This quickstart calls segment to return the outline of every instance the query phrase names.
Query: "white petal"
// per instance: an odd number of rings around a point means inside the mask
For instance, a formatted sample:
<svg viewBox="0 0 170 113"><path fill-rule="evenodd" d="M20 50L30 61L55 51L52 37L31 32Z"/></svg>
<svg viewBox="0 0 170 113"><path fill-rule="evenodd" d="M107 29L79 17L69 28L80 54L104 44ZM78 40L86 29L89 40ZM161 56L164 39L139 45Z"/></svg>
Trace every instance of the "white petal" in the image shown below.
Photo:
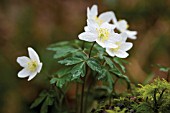
<svg viewBox="0 0 170 113"><path fill-rule="evenodd" d="M93 5L91 8L90 13L91 15L96 16L98 15L98 9L97 5Z"/></svg>
<svg viewBox="0 0 170 113"><path fill-rule="evenodd" d="M132 48L133 44L129 42L125 42L127 43L122 43L122 45L120 47L121 50L126 51L130 50Z"/></svg>
<svg viewBox="0 0 170 113"><path fill-rule="evenodd" d="M31 60L35 60L39 63L40 62L38 54L37 54L33 48L29 47L28 48L29 58L30 56Z"/></svg>
<svg viewBox="0 0 170 113"><path fill-rule="evenodd" d="M87 19L87 24L89 31L96 31L96 28L99 28L99 25L92 19Z"/></svg>
<svg viewBox="0 0 170 113"><path fill-rule="evenodd" d="M88 27L89 26L85 26L84 29L84 31L87 31L85 32L90 31Z"/></svg>
<svg viewBox="0 0 170 113"><path fill-rule="evenodd" d="M114 57L115 55L113 51L109 48L106 48L106 52L111 56Z"/></svg>
<svg viewBox="0 0 170 113"><path fill-rule="evenodd" d="M37 72L36 71L31 73L30 74L30 75L28 79L29 82L31 80L36 76Z"/></svg>
<svg viewBox="0 0 170 113"><path fill-rule="evenodd" d="M96 38L96 42L102 47L105 48L106 47L105 43L97 39Z"/></svg>
<svg viewBox="0 0 170 113"><path fill-rule="evenodd" d="M114 29L115 27L115 25L114 24L110 24L106 22L104 23L99 27L109 29Z"/></svg>
<svg viewBox="0 0 170 113"><path fill-rule="evenodd" d="M38 74L40 72L42 68L42 66L44 64L40 63L39 63L37 69Z"/></svg>
<svg viewBox="0 0 170 113"><path fill-rule="evenodd" d="M105 44L106 48L117 48L119 46L115 44L117 43L115 42L118 42L118 38L113 36L112 34L111 38L110 36L108 40L107 40Z"/></svg>
<svg viewBox="0 0 170 113"><path fill-rule="evenodd" d="M114 25L115 24L117 23L117 19L114 13L113 13L112 17Z"/></svg>
<svg viewBox="0 0 170 113"><path fill-rule="evenodd" d="M78 36L80 40L82 40L90 42L94 42L96 40L97 36L94 34L90 32L84 32L80 34L78 35L80 36Z"/></svg>
<svg viewBox="0 0 170 113"><path fill-rule="evenodd" d="M105 46L107 48L117 48L119 46L117 45L116 44L112 42L106 41Z"/></svg>
<svg viewBox="0 0 170 113"><path fill-rule="evenodd" d="M127 28L128 25L126 20L121 20L117 22L117 29L121 31L122 32L124 32Z"/></svg>
<svg viewBox="0 0 170 113"><path fill-rule="evenodd" d="M24 78L29 76L30 75L30 71L25 68L23 69L18 73L18 77L20 78Z"/></svg>
<svg viewBox="0 0 170 113"><path fill-rule="evenodd" d="M137 39L138 38L134 35L135 36L128 36L128 38L135 40L133 39Z"/></svg>
<svg viewBox="0 0 170 113"><path fill-rule="evenodd" d="M120 34L122 39L122 42L125 42L127 40L127 36L128 36L126 32L124 32Z"/></svg>
<svg viewBox="0 0 170 113"><path fill-rule="evenodd" d="M110 22L113 17L114 13L111 11L107 11L109 12L105 12L99 15L99 19L100 19L104 22Z"/></svg>
<svg viewBox="0 0 170 113"><path fill-rule="evenodd" d="M30 59L28 57L24 56L20 57L18 57L17 60L17 62L21 65L19 66L26 67L28 62L30 62Z"/></svg>
<svg viewBox="0 0 170 113"><path fill-rule="evenodd" d="M90 10L88 6L87 11L87 18L90 18Z"/></svg>
<svg viewBox="0 0 170 113"><path fill-rule="evenodd" d="M138 32L134 31L127 30L125 31L130 39L136 39L138 37L134 36L138 34L136 33Z"/></svg>
<svg viewBox="0 0 170 113"><path fill-rule="evenodd" d="M121 35L117 33L111 32L110 36L109 41L114 42L118 42L122 41L122 39Z"/></svg>
<svg viewBox="0 0 170 113"><path fill-rule="evenodd" d="M129 54L127 52L120 50L119 50L115 52L115 55L120 58L126 58Z"/></svg>

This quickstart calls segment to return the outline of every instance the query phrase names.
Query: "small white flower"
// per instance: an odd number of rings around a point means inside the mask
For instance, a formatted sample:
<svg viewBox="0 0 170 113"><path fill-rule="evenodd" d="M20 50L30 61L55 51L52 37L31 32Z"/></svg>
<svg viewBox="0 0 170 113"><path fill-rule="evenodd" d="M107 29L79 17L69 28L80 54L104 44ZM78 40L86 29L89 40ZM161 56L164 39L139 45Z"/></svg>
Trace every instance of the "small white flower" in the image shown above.
<svg viewBox="0 0 170 113"><path fill-rule="evenodd" d="M112 19L112 15L113 17L114 13L115 12L109 11L102 13L98 16L98 9L97 5L93 5L90 10L89 6L87 9L87 20L93 20L94 21L99 25L103 24L101 23L110 22ZM88 31L88 27L86 26L84 27L85 31Z"/></svg>
<svg viewBox="0 0 170 113"><path fill-rule="evenodd" d="M28 81L29 81L35 77L37 73L38 73L40 72L42 67L42 62L41 64L38 54L34 51L36 50L34 50L30 47L28 47L28 51L29 55L30 58L29 58L26 56L22 56L17 58L17 62L19 63L22 68L23 66L23 69L18 73L18 77L21 78L23 78L28 77Z"/></svg>
<svg viewBox="0 0 170 113"><path fill-rule="evenodd" d="M128 38L132 39L136 39L137 38L136 35L137 35L137 31L132 31L128 30L129 25L128 25L126 20L123 20L117 21L115 14L113 14L112 18L113 16L113 21L117 29L122 33L126 33Z"/></svg>
<svg viewBox="0 0 170 113"><path fill-rule="evenodd" d="M113 38L114 33L113 28L114 30L114 26L106 22L101 24L102 25L99 25L95 22L92 20L88 20L88 28L89 30L82 33L78 36L80 40L89 41L87 42L92 42L96 41L98 44L104 48L106 47L106 45L110 44L109 41L111 37ZM114 44L112 44L114 47L118 47L116 45L114 46Z"/></svg>
<svg viewBox="0 0 170 113"><path fill-rule="evenodd" d="M106 47L106 51L109 55L113 57L116 56L120 58L125 58L129 55L126 51L130 50L132 48L133 44L129 42L126 42L127 36L125 33L120 33L122 34L117 34L116 40L117 39L116 41L114 38L113 43L117 45L117 47L113 47L109 46L111 47Z"/></svg>

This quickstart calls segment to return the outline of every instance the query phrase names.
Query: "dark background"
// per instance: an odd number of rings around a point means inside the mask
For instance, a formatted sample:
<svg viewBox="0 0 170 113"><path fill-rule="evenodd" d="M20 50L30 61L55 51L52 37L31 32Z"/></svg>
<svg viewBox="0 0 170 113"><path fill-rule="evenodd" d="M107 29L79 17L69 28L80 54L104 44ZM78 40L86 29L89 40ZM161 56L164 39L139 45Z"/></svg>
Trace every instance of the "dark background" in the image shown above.
<svg viewBox="0 0 170 113"><path fill-rule="evenodd" d="M154 72L154 77L159 76L165 77L166 73L159 72L158 68L153 67L152 64L161 64L165 66L170 66L170 0L0 0L0 113L35 113L36 109L30 111L29 107L32 102L37 96L41 89L47 88L49 84L46 78L48 74L53 72L58 67L54 64L58 62L52 59L52 53L46 50L46 48L49 44L64 40L68 40L77 39L78 34L82 32L83 28L86 24L86 10L88 6L92 6L94 4L98 4L99 8L99 12L102 12L110 10L115 12L118 19L125 19L128 21L130 28L128 29L138 31L137 40L128 40L134 42L134 47L130 51L130 56L127 60L131 62L127 67L128 75L133 82L143 82L148 77L148 73ZM43 66L41 73L36 76L32 81L28 82L27 79L21 79L17 77L17 73L22 69L17 63L15 59L19 56L28 55L27 50L29 46L34 48L40 56Z"/></svg>

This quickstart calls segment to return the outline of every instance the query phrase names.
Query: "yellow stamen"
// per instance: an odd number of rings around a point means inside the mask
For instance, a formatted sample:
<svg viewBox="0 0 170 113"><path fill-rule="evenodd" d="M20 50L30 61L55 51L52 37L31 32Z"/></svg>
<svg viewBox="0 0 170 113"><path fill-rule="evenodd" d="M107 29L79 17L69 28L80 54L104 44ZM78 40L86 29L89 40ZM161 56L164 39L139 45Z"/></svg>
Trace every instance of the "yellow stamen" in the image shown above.
<svg viewBox="0 0 170 113"><path fill-rule="evenodd" d="M33 72L34 71L35 71L38 65L39 64L35 61L31 61L29 62L28 63L28 69Z"/></svg>
<svg viewBox="0 0 170 113"><path fill-rule="evenodd" d="M101 29L97 29L98 33L99 40L101 40L103 42L109 39L109 37L110 33L109 33L108 29L104 28L99 28Z"/></svg>
<svg viewBox="0 0 170 113"><path fill-rule="evenodd" d="M99 25L101 25L103 22L104 21L96 16L94 19L97 23Z"/></svg>
<svg viewBox="0 0 170 113"><path fill-rule="evenodd" d="M119 47L113 48L109 49L114 52L118 51L120 48L121 42L116 42L115 44Z"/></svg>

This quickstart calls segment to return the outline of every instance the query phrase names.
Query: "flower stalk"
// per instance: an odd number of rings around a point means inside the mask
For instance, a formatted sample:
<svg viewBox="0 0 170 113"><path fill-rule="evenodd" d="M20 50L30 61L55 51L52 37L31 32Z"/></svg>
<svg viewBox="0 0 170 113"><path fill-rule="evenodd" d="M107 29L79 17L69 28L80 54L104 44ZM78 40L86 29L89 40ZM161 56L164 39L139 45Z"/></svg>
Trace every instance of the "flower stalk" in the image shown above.
<svg viewBox="0 0 170 113"><path fill-rule="evenodd" d="M82 85L81 96L81 100L80 113L83 113L84 109L84 96L85 84L87 76L90 74L90 68L86 68L86 73L85 77L82 78L83 82ZM91 47L89 53L89 59L91 56L92 50L95 44L95 42L94 42Z"/></svg>

